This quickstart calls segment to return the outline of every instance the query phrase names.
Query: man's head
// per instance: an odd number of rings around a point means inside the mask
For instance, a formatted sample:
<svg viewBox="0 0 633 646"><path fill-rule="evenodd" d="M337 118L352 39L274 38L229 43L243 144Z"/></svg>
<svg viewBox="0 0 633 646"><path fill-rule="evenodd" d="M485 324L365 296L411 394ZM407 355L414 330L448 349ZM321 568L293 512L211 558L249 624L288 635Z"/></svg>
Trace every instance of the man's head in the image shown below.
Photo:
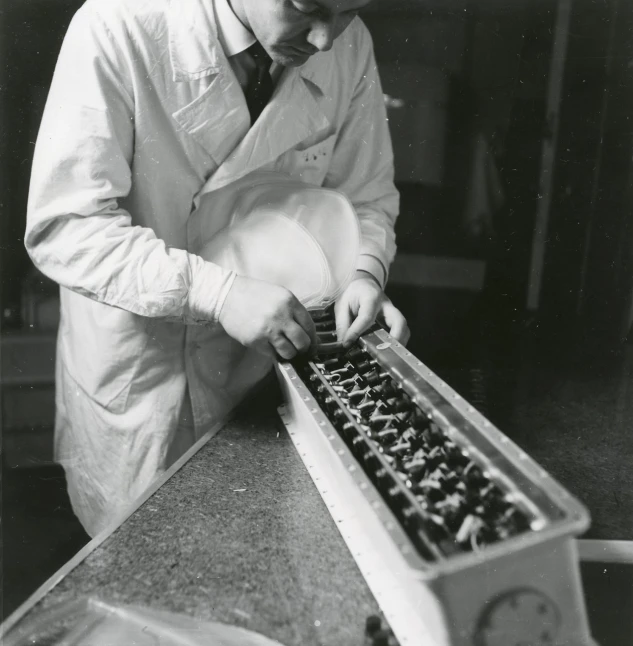
<svg viewBox="0 0 633 646"><path fill-rule="evenodd" d="M368 5L372 0L229 0L238 18L250 29L274 61L284 66L299 66L306 62L309 57L319 51L326 51L330 49L334 41L348 26L360 9Z"/></svg>

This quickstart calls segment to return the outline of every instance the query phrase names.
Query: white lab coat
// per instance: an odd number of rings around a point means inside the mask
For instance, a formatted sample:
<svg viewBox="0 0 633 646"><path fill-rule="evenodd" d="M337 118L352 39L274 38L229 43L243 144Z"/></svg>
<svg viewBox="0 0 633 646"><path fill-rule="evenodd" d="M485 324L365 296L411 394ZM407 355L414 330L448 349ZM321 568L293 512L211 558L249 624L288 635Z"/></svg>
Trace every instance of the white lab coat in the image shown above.
<svg viewBox="0 0 633 646"><path fill-rule="evenodd" d="M360 218L362 241L359 265L382 279L395 254L393 227L398 208L386 114L369 35L359 19L354 21L328 52L315 55L301 68L284 70L270 103L252 129L242 91L219 44L212 0L90 0L76 13L63 44L37 142L32 173L25 244L36 266L62 286L57 358L56 457L65 467L72 506L88 532L94 536L133 502L165 468L188 385L197 437L223 418L270 366L225 335L216 318L235 274L190 253L188 222L202 197L260 168L284 172L310 183L339 189L349 197Z"/></svg>

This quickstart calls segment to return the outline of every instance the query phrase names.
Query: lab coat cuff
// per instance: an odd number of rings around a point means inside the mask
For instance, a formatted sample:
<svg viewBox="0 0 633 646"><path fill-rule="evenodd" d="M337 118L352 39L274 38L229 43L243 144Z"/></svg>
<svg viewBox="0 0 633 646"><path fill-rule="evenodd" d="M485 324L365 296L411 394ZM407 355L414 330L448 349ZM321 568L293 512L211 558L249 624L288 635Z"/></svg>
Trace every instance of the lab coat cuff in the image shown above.
<svg viewBox="0 0 633 646"><path fill-rule="evenodd" d="M371 274L378 282L383 289L385 285L387 273L383 264L379 259L372 255L366 254L361 254L357 263L356 270L364 271Z"/></svg>
<svg viewBox="0 0 633 646"><path fill-rule="evenodd" d="M235 272L223 268L213 263L207 262L196 256L191 256L192 260L190 286L185 317L187 323L196 323L200 324L217 323L221 309L236 276Z"/></svg>

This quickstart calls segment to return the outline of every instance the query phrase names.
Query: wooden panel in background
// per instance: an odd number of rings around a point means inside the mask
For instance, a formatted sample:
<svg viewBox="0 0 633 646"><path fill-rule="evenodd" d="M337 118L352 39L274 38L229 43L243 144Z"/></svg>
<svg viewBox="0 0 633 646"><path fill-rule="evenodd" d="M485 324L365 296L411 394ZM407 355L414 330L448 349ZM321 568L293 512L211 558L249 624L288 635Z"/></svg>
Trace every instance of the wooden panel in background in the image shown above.
<svg viewBox="0 0 633 646"><path fill-rule="evenodd" d="M631 80L633 5L625 0L608 0L602 3L575 2L572 14L567 67L564 84L554 194L547 240L540 312L544 325L555 335L574 335L579 343L621 343L629 331L633 282L633 133L631 126L633 107L633 87Z"/></svg>

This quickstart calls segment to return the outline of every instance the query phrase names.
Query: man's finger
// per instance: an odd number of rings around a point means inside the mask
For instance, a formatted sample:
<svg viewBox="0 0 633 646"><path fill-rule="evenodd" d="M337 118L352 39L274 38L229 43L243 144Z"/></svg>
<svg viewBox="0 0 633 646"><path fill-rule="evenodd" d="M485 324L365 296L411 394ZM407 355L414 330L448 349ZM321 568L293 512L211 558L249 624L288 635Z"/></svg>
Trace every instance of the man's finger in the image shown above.
<svg viewBox="0 0 633 646"><path fill-rule="evenodd" d="M341 298L335 305L335 318L338 342L342 343L351 324L352 320L352 315L350 310L348 300L345 298Z"/></svg>
<svg viewBox="0 0 633 646"><path fill-rule="evenodd" d="M309 350L313 342L307 332L298 324L294 321L291 321L286 327L283 332L284 336L290 341L298 353L303 353Z"/></svg>
<svg viewBox="0 0 633 646"><path fill-rule="evenodd" d="M279 358L286 360L291 360L296 356L297 350L291 341L290 341L284 336L280 334L270 342Z"/></svg>
<svg viewBox="0 0 633 646"><path fill-rule="evenodd" d="M293 310L293 318L308 336L310 340L310 347L317 348L318 340L314 323L309 313L298 300L297 304Z"/></svg>
<svg viewBox="0 0 633 646"><path fill-rule="evenodd" d="M402 324L395 325L390 328L389 334L402 344L406 346L410 338L410 331L406 322Z"/></svg>
<svg viewBox="0 0 633 646"><path fill-rule="evenodd" d="M382 317L391 336L404 345L407 343L410 337L410 332L405 318L399 310L389 301L388 301L383 304L382 313Z"/></svg>
<svg viewBox="0 0 633 646"><path fill-rule="evenodd" d="M377 311L373 308L365 308L361 307L357 316L344 337L343 344L344 347L350 347L368 328L372 326L375 321Z"/></svg>

